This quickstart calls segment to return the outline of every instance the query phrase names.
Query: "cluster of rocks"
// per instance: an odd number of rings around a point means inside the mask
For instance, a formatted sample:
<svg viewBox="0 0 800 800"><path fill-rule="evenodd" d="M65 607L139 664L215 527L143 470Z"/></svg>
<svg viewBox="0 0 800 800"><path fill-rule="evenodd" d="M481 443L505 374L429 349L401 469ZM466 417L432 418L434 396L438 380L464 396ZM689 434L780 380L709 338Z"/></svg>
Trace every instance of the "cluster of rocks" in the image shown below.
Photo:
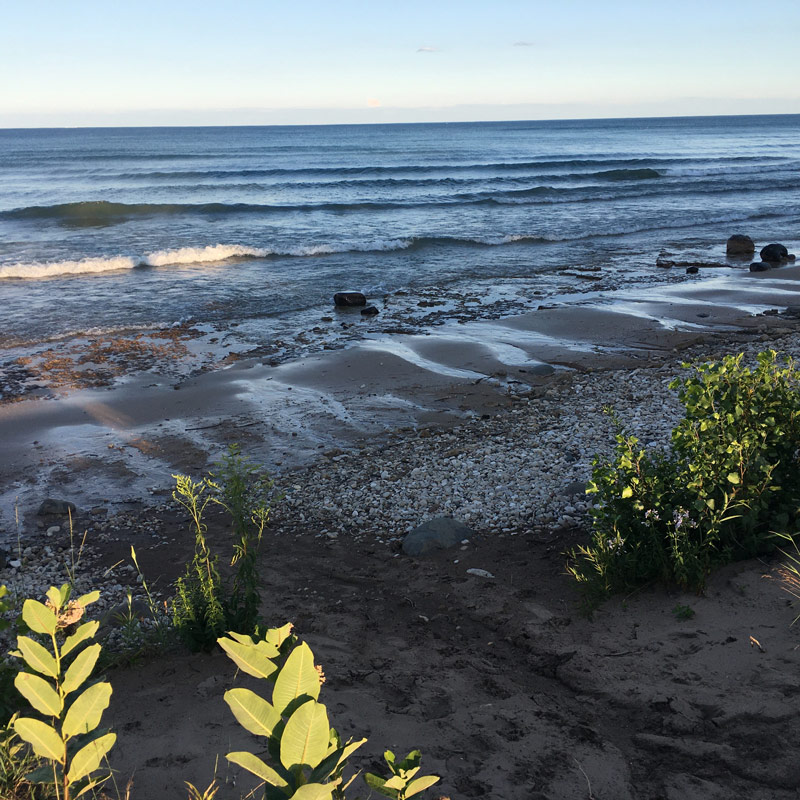
<svg viewBox="0 0 800 800"><path fill-rule="evenodd" d="M761 249L759 255L761 260L750 264L750 272L761 272L796 261L796 256L789 253L787 248L783 244L771 243ZM752 258L755 252L755 243L748 235L736 234L727 239L726 252L728 256L736 258Z"/></svg>
<svg viewBox="0 0 800 800"><path fill-rule="evenodd" d="M362 292L349 291L347 292L338 292L334 294L334 303L337 308L348 308L361 307L361 316L374 316L380 313L378 309L375 305L367 305L367 298Z"/></svg>

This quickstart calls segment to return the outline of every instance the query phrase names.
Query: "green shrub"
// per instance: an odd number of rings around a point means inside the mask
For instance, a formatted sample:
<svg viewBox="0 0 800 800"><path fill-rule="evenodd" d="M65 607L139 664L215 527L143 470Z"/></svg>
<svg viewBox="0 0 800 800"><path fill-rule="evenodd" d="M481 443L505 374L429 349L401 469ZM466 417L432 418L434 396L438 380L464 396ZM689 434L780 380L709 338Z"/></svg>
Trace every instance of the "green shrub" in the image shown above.
<svg viewBox="0 0 800 800"><path fill-rule="evenodd" d="M92 592L70 601L71 587L67 583L59 590L52 586L47 593L47 605L31 599L24 601L22 619L32 634L39 636L48 646L43 646L37 638L20 635L17 639L18 650L12 654L23 660L25 668L16 675L15 687L43 719L28 716L16 717L12 725L16 734L44 763L25 778L30 782L53 785L58 799L63 800L79 797L109 777L96 778L96 772L116 740L116 735L98 729L102 715L109 703L112 690L108 682L88 682L102 649L99 644L89 644L97 632L100 623L93 621L78 625L87 606L99 599L99 592Z"/></svg>
<svg viewBox="0 0 800 800"><path fill-rule="evenodd" d="M276 499L273 482L263 470L241 455L238 446L232 445L216 473L197 482L185 475L174 475L177 485L172 497L189 513L195 537L195 552L183 575L176 581L176 593L173 603L173 624L191 651L210 650L225 630L234 630L250 634L258 629L260 600L257 558L263 532L269 520L270 502ZM204 516L209 503L222 508L230 515L233 532L231 566L236 568L231 579L225 582L220 574L218 556L212 553L206 539L207 527Z"/></svg>
<svg viewBox="0 0 800 800"><path fill-rule="evenodd" d="M572 550L568 571L589 590L600 595L633 588L657 579L689 588L701 588L710 570L718 565L771 550L776 545L769 531L793 529L800 498L800 473L797 456L800 443L800 395L794 362L780 363L774 350L758 354L756 367L742 366L743 355L727 356L720 362L685 367L694 371L688 379L671 382L687 412L673 432L670 451L649 453L619 427L614 460L610 463L596 457L588 493L596 495L591 543Z"/></svg>

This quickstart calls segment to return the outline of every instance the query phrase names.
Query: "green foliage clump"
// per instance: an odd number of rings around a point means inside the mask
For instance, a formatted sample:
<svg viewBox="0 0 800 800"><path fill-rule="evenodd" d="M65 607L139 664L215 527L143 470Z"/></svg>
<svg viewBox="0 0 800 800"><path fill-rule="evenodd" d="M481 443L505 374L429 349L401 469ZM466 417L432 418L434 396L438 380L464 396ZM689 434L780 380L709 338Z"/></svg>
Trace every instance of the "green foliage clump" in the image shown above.
<svg viewBox="0 0 800 800"><path fill-rule="evenodd" d="M700 365L683 365L694 372L688 379L671 382L687 412L672 433L670 452L648 452L618 426L616 454L611 463L595 458L593 476L586 493L596 494L591 543L572 550L569 572L588 589L599 595L628 590L656 579L699 590L713 567L768 551L776 545L771 530L792 528L800 502L800 472L797 453L800 446L800 397L796 367L791 360L780 362L774 350L759 354L754 368L743 366L743 354Z"/></svg>
<svg viewBox="0 0 800 800"><path fill-rule="evenodd" d="M16 676L15 687L42 718L16 715L13 722L14 733L44 762L26 777L26 781L53 786L57 797L63 800L79 797L100 784L109 776L97 778L95 774L116 740L116 735L98 729L102 715L109 703L112 690L109 682L89 681L101 651L100 644L89 644L96 634L100 624L96 621L79 624L86 607L100 598L98 591L70 601L71 587L67 583L59 589L51 587L47 594L47 605L28 598L23 605L22 618L29 631L47 643L47 648L34 636L18 635L16 656L23 661L24 667Z"/></svg>
<svg viewBox="0 0 800 800"><path fill-rule="evenodd" d="M245 769L264 783L264 800L345 800L345 791L356 776L345 779L344 774L349 758L367 739L343 741L337 731L329 725L327 707L318 701L324 678L321 668L315 665L312 651L305 642L298 644L289 624L279 629L270 629L261 640L233 633L219 639L219 644L242 672L272 683L271 703L248 688L233 688L225 693L224 698L237 720L248 732L267 740L261 749L269 753L273 767L252 752L240 751L227 753L227 760ZM414 751L397 765L390 750L385 754L392 773L388 779L366 774L367 784L386 796L400 800L422 792L440 780L437 776L415 777L419 769L420 752Z"/></svg>
<svg viewBox="0 0 800 800"><path fill-rule="evenodd" d="M241 455L238 446L232 444L217 473L198 481L183 475L174 475L177 485L172 497L189 513L195 537L195 552L183 575L176 581L176 595L173 602L173 623L184 642L194 651L211 649L223 632L229 629L253 634L258 627L260 598L257 556L264 530L269 521L270 504L275 498L274 483L263 470ZM219 570L219 559L209 548L206 537L207 529L204 516L209 503L220 507L230 515L233 533L233 544L230 565L236 569L230 581L223 580Z"/></svg>

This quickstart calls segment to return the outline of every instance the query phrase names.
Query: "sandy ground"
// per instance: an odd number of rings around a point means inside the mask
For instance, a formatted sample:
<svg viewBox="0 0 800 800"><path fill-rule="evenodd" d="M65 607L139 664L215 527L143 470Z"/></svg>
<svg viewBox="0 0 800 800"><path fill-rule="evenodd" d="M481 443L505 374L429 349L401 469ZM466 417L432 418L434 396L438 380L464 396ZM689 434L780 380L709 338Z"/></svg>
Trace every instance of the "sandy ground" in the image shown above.
<svg viewBox="0 0 800 800"><path fill-rule="evenodd" d="M771 563L747 562L715 574L703 596L672 594L656 587L606 604L589 620L580 613L580 598L564 573L563 551L586 533L562 531L545 535L478 535L468 547L414 560L398 554L392 545L341 536L333 541L279 514L263 550L264 616L275 625L292 620L329 677L322 694L335 725L345 736L370 737L357 766L376 769L383 749L423 749L425 769L443 776L440 792L454 798L644 800L713 800L732 797L793 798L800 796L798 706L800 702L800 630ZM681 349L708 336L723 341L734 329L747 328L768 341L771 331L788 331L785 316L751 316L770 307L800 306L800 268L687 284L637 297L629 293L588 303L547 307L520 317L444 327L436 336L396 336L274 367L253 360L175 383L152 375L136 376L112 389L82 391L57 401L22 402L0 408L0 484L5 502L19 496L26 534L31 511L43 494L71 497L86 507L110 499L137 500L176 468L197 474L231 441L243 442L251 456L281 470L312 461L317 451L402 427L438 426L481 413L502 414L512 403L521 372L527 388L576 372L679 361ZM221 694L236 681L231 663L222 655L166 655L109 673L115 691L109 717L120 737L112 761L122 781L134 774L133 798L183 797L183 780L204 786L212 776L216 756L251 743L232 720ZM167 542L136 541L147 577L163 586L175 578L192 545L184 525L140 511ZM137 534L121 530L116 540L98 547L101 566L119 560ZM220 757L221 797L239 797L234 774ZM493 579L469 575L471 566L490 571ZM674 611L686 605L695 615L682 621Z"/></svg>
<svg viewBox="0 0 800 800"><path fill-rule="evenodd" d="M397 556L391 547L343 539L327 540L285 521L272 529L264 550L264 613L275 625L291 619L328 676L321 698L342 735L370 738L356 766L376 770L386 746L397 752L422 748L425 768L444 777L438 790L452 798L644 800L711 800L735 797L796 798L800 784L798 713L800 709L800 628L789 626L795 614L770 562L745 562L715 574L702 597L650 588L630 597L612 600L586 619L574 586L564 574L562 552L580 532L564 533L537 540L523 536L479 536L468 547L417 559ZM223 797L234 798L246 781L225 763L224 752L258 745L237 727L221 695L237 683L232 664L220 653L207 656L170 655L108 674L115 690L109 717L120 737L112 761L121 778L134 774L134 798L179 797L184 779L204 787L213 775L216 756ZM465 572L474 566L496 577L483 579ZM676 610L687 606L695 616L682 621Z"/></svg>

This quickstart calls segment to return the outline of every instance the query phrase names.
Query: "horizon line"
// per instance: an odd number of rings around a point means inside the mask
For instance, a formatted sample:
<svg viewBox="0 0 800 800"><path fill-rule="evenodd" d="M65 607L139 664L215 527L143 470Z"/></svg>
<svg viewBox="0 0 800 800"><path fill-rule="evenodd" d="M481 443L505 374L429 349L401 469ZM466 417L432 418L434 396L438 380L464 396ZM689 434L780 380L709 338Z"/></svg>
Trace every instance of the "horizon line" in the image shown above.
<svg viewBox="0 0 800 800"><path fill-rule="evenodd" d="M0 123L0 131L57 130L145 129L202 128L256 128L387 126L404 125L463 125L509 123L517 122L538 123L590 122L609 121L680 119L697 119L763 117L785 117L800 116L800 112L739 113L731 112L714 114L672 114L654 115L650 114L623 116L604 116L536 118L520 118L459 120L330 122L304 123L268 123L195 124L187 123L157 124L84 124L62 125L7 126ZM152 110L145 113L173 113L166 110ZM205 111L183 113L215 113ZM123 114L132 112L106 112ZM248 109L235 109L235 111L244 111Z"/></svg>

